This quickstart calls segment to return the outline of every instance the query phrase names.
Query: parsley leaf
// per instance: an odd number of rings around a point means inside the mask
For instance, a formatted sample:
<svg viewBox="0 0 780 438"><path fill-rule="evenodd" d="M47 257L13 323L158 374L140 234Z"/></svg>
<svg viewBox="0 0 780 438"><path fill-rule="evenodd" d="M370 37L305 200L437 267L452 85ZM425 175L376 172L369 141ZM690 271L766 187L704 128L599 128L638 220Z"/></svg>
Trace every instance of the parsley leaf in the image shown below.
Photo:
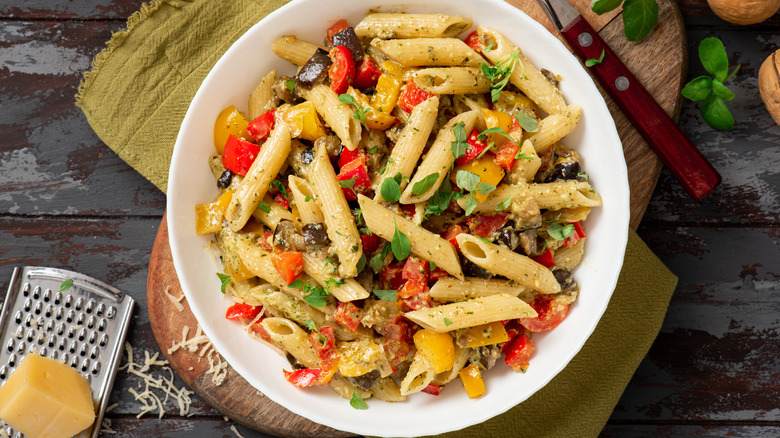
<svg viewBox="0 0 780 438"><path fill-rule="evenodd" d="M377 272L381 271L382 267L384 266L384 262L391 249L391 245L385 245L381 253L373 256L369 262L370 267Z"/></svg>
<svg viewBox="0 0 780 438"><path fill-rule="evenodd" d="M465 199L465 214L467 215L471 215L471 214L477 206L477 202L473 195L469 194Z"/></svg>
<svg viewBox="0 0 780 438"><path fill-rule="evenodd" d="M438 179L440 175L438 172L429 175L413 185L412 190L413 195L419 196L427 192L435 183Z"/></svg>
<svg viewBox="0 0 780 438"><path fill-rule="evenodd" d="M288 287L298 289L303 287L304 286L304 282L300 279L295 279L293 282L288 285Z"/></svg>
<svg viewBox="0 0 780 438"><path fill-rule="evenodd" d="M355 179L354 177L349 179L343 180L339 180L338 183L341 187L350 189L354 189Z"/></svg>
<svg viewBox="0 0 780 438"><path fill-rule="evenodd" d="M563 225L557 222L550 225L547 230L548 234L552 237L557 240L564 240L568 237L575 232L575 226L572 224Z"/></svg>
<svg viewBox="0 0 780 438"><path fill-rule="evenodd" d="M451 147L453 155L455 159L462 157L465 153L467 146L467 139L465 131L465 126L464 122L459 122L453 126L452 130L455 137L455 141L451 142Z"/></svg>
<svg viewBox="0 0 780 438"><path fill-rule="evenodd" d="M314 307L324 307L327 303L327 298L329 294L325 289L319 286L313 286L307 283L304 287L304 293L308 294L304 296L304 300L310 305Z"/></svg>
<svg viewBox="0 0 780 438"><path fill-rule="evenodd" d="M370 129L367 124L366 115L370 109L366 108L362 108L355 100L351 95L347 94L341 94L337 97L339 101L346 104L352 105L356 108L353 113L353 117L359 121L366 129Z"/></svg>
<svg viewBox="0 0 780 438"><path fill-rule="evenodd" d="M363 399L361 395L355 390L353 390L353 394L350 403L351 406L356 409L363 410L367 409L367 404Z"/></svg>
<svg viewBox="0 0 780 438"><path fill-rule="evenodd" d="M522 76L525 77L524 68L519 58L520 49L516 48L513 52L498 60L494 66L490 66L484 63L481 64L482 71L491 82L491 100L493 103L497 102L501 91L507 84L518 62L523 70Z"/></svg>
<svg viewBox="0 0 780 438"><path fill-rule="evenodd" d="M73 280L72 278L68 278L61 283L59 290L60 292L69 290L72 286L73 284ZM224 287L223 289L223 294L224 292Z"/></svg>
<svg viewBox="0 0 780 438"><path fill-rule="evenodd" d="M220 280L221 284L221 292L224 294L226 292L226 288L229 283L230 283L231 279L232 278L228 275L220 273L215 274L217 275Z"/></svg>
<svg viewBox="0 0 780 438"><path fill-rule="evenodd" d="M391 289L374 289L372 292L379 298L382 300L389 301L396 301L397 297L396 296L396 291Z"/></svg>
<svg viewBox="0 0 780 438"><path fill-rule="evenodd" d="M604 59L605 55L605 51L603 48L602 50L599 58L592 58L585 61L586 68L587 67L592 67L594 66L602 63Z"/></svg>
<svg viewBox="0 0 780 438"><path fill-rule="evenodd" d="M262 201L258 204L258 208L266 213L270 213L271 208L270 207L268 204L263 201Z"/></svg>
<svg viewBox="0 0 780 438"><path fill-rule="evenodd" d="M480 181L480 177L476 174L472 172L464 170L458 170L456 174L456 184L461 188L473 192L477 187Z"/></svg>
<svg viewBox="0 0 780 438"><path fill-rule="evenodd" d="M287 80L285 84L287 89L292 92L296 87L296 81L293 79L289 79L291 80Z"/></svg>
<svg viewBox="0 0 780 438"><path fill-rule="evenodd" d="M445 177L439 188L429 200L424 215L426 216L429 214L440 215L448 208L452 198L458 192L453 192L449 177Z"/></svg>
<svg viewBox="0 0 780 438"><path fill-rule="evenodd" d="M500 127L497 126L492 128L487 129L481 132L477 137L480 140L484 140L487 136L487 135L496 133L501 135L505 137L510 140L510 142L514 143L514 139Z"/></svg>
<svg viewBox="0 0 780 438"><path fill-rule="evenodd" d="M496 186L491 184L481 182L476 186L476 191L484 195L486 195L492 192L496 189Z"/></svg>
<svg viewBox="0 0 780 438"><path fill-rule="evenodd" d="M386 177L383 181L380 187L380 192L384 200L389 203L393 203L398 202L401 196L400 183L401 178L401 174L397 173L394 177Z"/></svg>
<svg viewBox="0 0 780 438"><path fill-rule="evenodd" d="M510 206L512 199L512 197L510 197L505 199L498 204L496 206L494 210L497 211L501 211L505 210Z"/></svg>
<svg viewBox="0 0 780 438"><path fill-rule="evenodd" d="M406 259L410 255L411 251L409 238L403 233L399 230L397 226L396 220L394 217L394 221L395 231L392 240L391 244L393 253L396 259L400 261Z"/></svg>
<svg viewBox="0 0 780 438"><path fill-rule="evenodd" d="M519 112L514 115L514 117L524 131L533 133L534 132L538 132L538 120L522 112Z"/></svg>

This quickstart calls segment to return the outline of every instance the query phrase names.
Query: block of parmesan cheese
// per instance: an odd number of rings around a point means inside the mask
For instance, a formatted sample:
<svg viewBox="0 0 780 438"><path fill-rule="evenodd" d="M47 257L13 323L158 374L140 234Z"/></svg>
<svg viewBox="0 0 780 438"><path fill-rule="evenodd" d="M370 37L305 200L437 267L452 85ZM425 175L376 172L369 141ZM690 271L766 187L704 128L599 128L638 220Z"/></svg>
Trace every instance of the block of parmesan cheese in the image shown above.
<svg viewBox="0 0 780 438"><path fill-rule="evenodd" d="M17 368L0 388L0 418L13 428L30 438L61 438L72 437L92 425L95 419L95 411L88 381L73 368L57 361L31 353L24 358Z"/></svg>

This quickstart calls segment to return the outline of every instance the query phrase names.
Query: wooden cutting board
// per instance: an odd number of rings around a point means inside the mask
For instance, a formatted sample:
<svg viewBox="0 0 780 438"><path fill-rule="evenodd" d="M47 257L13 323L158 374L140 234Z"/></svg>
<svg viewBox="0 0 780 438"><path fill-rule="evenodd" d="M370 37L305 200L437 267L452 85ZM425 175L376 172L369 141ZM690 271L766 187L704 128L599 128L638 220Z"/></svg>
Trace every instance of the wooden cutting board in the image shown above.
<svg viewBox="0 0 780 438"><path fill-rule="evenodd" d="M326 427L292 413L269 399L251 386L231 368L227 368L227 376L221 385L214 385L210 374L205 374L209 367L208 361L193 352L181 349L169 355L168 350L173 343L181 341L183 328L187 325L191 338L198 325L186 301L182 300L183 310L179 312L166 293L176 297L183 296L174 267L169 245L166 219L163 218L152 251L147 282L148 313L157 342L173 368L194 391L222 413L240 424L267 434L288 437L317 437L326 436L341 437L353 435ZM574 0L575 5L673 119L678 118L681 100L679 93L686 75L687 61L686 33L680 12L674 0L659 0L659 22L649 37L640 43L632 43L625 39L619 10L600 17L589 11L590 0ZM602 91L615 121L622 141L627 164L631 194L631 226L635 229L638 225L650 199L661 169L662 164L608 96ZM546 26L553 34L557 33L535 0L508 0L509 3L521 9Z"/></svg>

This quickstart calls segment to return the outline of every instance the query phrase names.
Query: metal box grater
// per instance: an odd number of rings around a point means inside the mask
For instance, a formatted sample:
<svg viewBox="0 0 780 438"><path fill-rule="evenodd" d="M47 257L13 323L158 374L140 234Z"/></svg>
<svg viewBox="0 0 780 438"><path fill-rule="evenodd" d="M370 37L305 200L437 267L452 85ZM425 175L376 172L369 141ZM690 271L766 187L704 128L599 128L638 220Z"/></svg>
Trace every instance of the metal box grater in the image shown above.
<svg viewBox="0 0 780 438"><path fill-rule="evenodd" d="M58 360L75 368L89 381L96 410L96 420L91 429L78 434L79 438L98 437L104 413L117 371L131 318L134 302L132 298L113 287L82 274L65 270L45 267L16 267L13 273L0 315L0 384L4 383L15 368L28 353L36 350L40 355ZM0 421L0 435L4 432L11 437L19 437L23 435ZM62 283L71 278L73 282L68 289L60 291Z"/></svg>

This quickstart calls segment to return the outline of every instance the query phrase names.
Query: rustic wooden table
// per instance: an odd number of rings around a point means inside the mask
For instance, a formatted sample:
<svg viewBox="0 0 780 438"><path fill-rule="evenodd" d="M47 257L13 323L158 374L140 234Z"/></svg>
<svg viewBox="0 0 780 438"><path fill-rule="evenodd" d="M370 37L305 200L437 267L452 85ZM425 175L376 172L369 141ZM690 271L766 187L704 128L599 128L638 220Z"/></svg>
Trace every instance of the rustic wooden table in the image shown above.
<svg viewBox="0 0 780 438"><path fill-rule="evenodd" d="M725 44L731 64L743 67L730 84L737 96L729 105L738 122L732 132L716 132L703 122L694 103L684 102L679 124L723 175L723 184L704 202L692 202L664 169L638 233L680 279L661 332L612 414L602 437L780 436L780 231L780 130L764 109L757 92L757 70L765 58L780 46L780 14L760 25L740 28L717 19L709 10L705 0L678 0L686 25L691 62L688 73L691 78L704 73L696 57L698 42L708 36L719 36ZM141 0L84 0L76 2L0 0L0 286L6 290L13 267L27 265L53 266L84 272L131 294L138 304L129 338L137 360L159 351L151 330L145 302L147 271L151 248L165 208L165 196L120 159L97 138L73 102L79 79L111 33L124 27L126 18L141 6ZM181 417L175 401L166 401L163 420L151 412L137 419L141 407L128 390L142 386L140 378L120 372L109 403L117 405L106 415L118 436L265 436L232 423L195 395L189 417Z"/></svg>

